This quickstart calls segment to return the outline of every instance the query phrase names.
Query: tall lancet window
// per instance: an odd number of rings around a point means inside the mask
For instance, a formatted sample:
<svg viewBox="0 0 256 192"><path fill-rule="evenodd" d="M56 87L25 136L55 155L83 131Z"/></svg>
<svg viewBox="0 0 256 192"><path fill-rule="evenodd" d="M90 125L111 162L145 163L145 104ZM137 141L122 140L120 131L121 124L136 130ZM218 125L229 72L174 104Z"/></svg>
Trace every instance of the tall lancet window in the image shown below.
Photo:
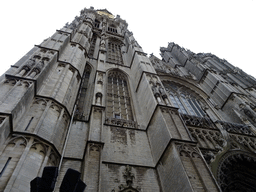
<svg viewBox="0 0 256 192"><path fill-rule="evenodd" d="M122 57L121 50L122 43L119 41L111 39L109 39L107 51L107 62L117 64L123 65L123 61Z"/></svg>
<svg viewBox="0 0 256 192"><path fill-rule="evenodd" d="M77 103L77 107L75 115L75 118L78 119L84 120L85 116L84 109L85 109L86 101L88 101L87 92L89 81L89 79L91 71L91 67L87 64L85 68L84 73L82 79L81 86L78 94Z"/></svg>
<svg viewBox="0 0 256 192"><path fill-rule="evenodd" d="M89 52L88 54L90 58L93 58L94 53L95 49L95 48L97 37L95 34L93 34L90 47Z"/></svg>
<svg viewBox="0 0 256 192"><path fill-rule="evenodd" d="M189 115L203 117L206 115L202 108L203 104L204 106L205 104L202 98L197 94L193 91L186 87L176 83L172 82L166 82L165 80L164 85L165 87L167 92L169 93L169 97L171 101L174 106L175 107L179 108L179 112L183 114L187 114Z"/></svg>
<svg viewBox="0 0 256 192"><path fill-rule="evenodd" d="M128 88L126 76L121 72L117 71L110 71L108 75L107 96L107 100L106 104L107 104L106 110L106 114L108 118L122 119L125 120L133 120L130 98Z"/></svg>

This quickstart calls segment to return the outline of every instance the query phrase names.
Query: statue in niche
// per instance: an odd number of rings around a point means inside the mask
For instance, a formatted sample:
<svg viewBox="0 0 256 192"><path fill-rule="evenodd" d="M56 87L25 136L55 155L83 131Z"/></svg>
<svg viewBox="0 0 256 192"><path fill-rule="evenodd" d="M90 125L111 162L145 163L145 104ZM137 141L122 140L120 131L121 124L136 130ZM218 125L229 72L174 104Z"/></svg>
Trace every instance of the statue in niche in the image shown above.
<svg viewBox="0 0 256 192"><path fill-rule="evenodd" d="M163 87L161 86L159 86L159 91L161 95L163 98L167 98L166 92L165 91Z"/></svg>
<svg viewBox="0 0 256 192"><path fill-rule="evenodd" d="M212 151L209 151L205 153L204 155L205 161L206 159L207 164L209 164L214 160L215 156Z"/></svg>
<svg viewBox="0 0 256 192"><path fill-rule="evenodd" d="M244 113L251 119L255 122L255 118L256 120L255 116L249 109L245 108L244 109Z"/></svg>
<svg viewBox="0 0 256 192"><path fill-rule="evenodd" d="M101 48L105 48L106 46L106 40L105 42L106 38L104 34L101 39L100 46Z"/></svg>
<svg viewBox="0 0 256 192"><path fill-rule="evenodd" d="M103 73L100 73L99 71L98 75L98 79L97 84L103 84Z"/></svg>
<svg viewBox="0 0 256 192"><path fill-rule="evenodd" d="M253 122L256 122L256 118L253 110L250 110L252 109L247 106L249 105L246 106L245 104L241 103L239 106L242 111L243 111L246 116L250 118Z"/></svg>
<svg viewBox="0 0 256 192"><path fill-rule="evenodd" d="M159 91L158 86L154 85L152 87L153 94L157 97L161 96L160 95Z"/></svg>

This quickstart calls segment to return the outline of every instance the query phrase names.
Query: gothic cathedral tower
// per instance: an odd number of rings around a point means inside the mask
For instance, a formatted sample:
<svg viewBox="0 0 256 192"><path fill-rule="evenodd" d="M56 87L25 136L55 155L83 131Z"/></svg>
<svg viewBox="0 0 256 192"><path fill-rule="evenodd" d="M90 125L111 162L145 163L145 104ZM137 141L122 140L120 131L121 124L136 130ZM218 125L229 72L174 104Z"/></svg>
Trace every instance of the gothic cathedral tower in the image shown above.
<svg viewBox="0 0 256 192"><path fill-rule="evenodd" d="M128 24L118 16L114 17L108 10L96 10L92 7L82 10L80 16L75 18L71 24L67 24L53 35L32 49L0 78L0 191L11 192L11 191L28 192L30 188L29 184L32 179L41 175L45 166L59 166L59 175L54 191L59 191L60 184L67 169L71 168L81 172L83 181L88 185L85 191L96 192L113 192L200 191L222 191L217 182L218 174L214 172L215 168L209 153L214 155L216 160L218 151L217 146L224 146L225 141L220 127L226 122L212 123L222 119L218 113L218 106L224 105L226 98L222 100L206 96L212 94L206 91L211 84L206 79L213 80L217 75L210 71L204 73L203 65L191 63L199 63L189 51L181 50L178 54L184 53L188 59L186 67L176 64L183 62L183 57L179 56L175 58L169 54L176 48L173 44L161 49L163 61L151 55L149 59L131 33L127 28ZM209 134L208 142L204 143L204 136L200 137L201 132ZM180 84L196 88L184 90ZM201 88L195 84L201 78ZM184 78L180 78L181 74L188 79L186 84ZM231 88L223 87L232 92ZM219 80L219 85L225 84ZM245 105L248 109L252 114L252 110ZM167 78L166 73L172 76ZM170 83L175 78L179 79ZM203 101L198 101L203 97ZM205 129L194 128L200 127Z"/></svg>

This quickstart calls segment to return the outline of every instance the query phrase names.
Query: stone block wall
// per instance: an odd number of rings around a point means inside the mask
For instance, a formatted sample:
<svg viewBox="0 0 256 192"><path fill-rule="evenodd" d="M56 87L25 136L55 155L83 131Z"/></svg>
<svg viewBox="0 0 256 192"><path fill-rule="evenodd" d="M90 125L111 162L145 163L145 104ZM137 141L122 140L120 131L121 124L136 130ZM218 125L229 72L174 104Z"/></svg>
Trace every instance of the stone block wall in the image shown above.
<svg viewBox="0 0 256 192"><path fill-rule="evenodd" d="M103 135L104 147L102 153L102 161L106 162L115 163L127 164L141 166L146 166L153 167L154 165L152 159L151 152L148 141L146 132L144 131L109 126L105 126Z"/></svg>

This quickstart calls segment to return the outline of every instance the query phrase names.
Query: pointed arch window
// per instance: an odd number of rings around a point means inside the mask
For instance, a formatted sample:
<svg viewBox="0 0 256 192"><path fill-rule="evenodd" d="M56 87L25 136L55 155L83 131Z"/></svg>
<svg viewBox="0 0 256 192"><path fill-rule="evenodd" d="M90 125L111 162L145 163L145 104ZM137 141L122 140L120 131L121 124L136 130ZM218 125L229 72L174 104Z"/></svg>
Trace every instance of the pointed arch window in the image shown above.
<svg viewBox="0 0 256 192"><path fill-rule="evenodd" d="M171 101L174 106L175 107L179 108L179 112L183 114L187 114L189 115L203 117L206 115L202 108L200 103L204 101L196 94L196 93L189 89L184 86L178 84L173 82L164 82L164 85L166 89L169 94L169 97Z"/></svg>
<svg viewBox="0 0 256 192"><path fill-rule="evenodd" d="M87 64L85 68L84 73L82 79L81 85L78 95L79 93L77 100L77 108L75 114L75 118L78 119L84 120L85 116L84 111L87 99L86 95L88 87L91 70L91 67Z"/></svg>
<svg viewBox="0 0 256 192"><path fill-rule="evenodd" d="M123 65L123 61L121 51L121 43L120 41L112 40L110 39L108 43L107 56L107 62L117 64Z"/></svg>
<svg viewBox="0 0 256 192"><path fill-rule="evenodd" d="M90 58L93 58L95 48L97 37L95 34L93 34L90 47L89 52L88 54Z"/></svg>
<svg viewBox="0 0 256 192"><path fill-rule="evenodd" d="M125 76L122 72L116 71L112 71L108 73L107 93L107 99L106 106L107 104L106 111L106 116L109 118L121 119L126 120L133 120L132 110L131 107L131 103L128 89L127 80Z"/></svg>

